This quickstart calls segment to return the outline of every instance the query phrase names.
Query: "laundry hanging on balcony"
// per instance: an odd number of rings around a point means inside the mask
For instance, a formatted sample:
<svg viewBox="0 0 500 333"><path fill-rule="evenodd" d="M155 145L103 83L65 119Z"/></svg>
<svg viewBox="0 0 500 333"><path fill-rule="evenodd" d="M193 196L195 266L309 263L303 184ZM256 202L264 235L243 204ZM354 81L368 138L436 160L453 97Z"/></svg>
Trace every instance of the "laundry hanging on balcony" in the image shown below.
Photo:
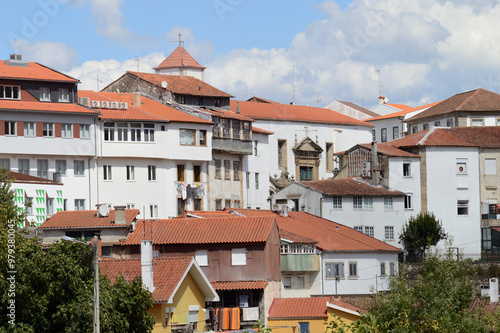
<svg viewBox="0 0 500 333"><path fill-rule="evenodd" d="M191 198L205 196L205 188L204 184L198 184L194 185L181 183L179 182L180 183L175 183L175 186L179 195L181 195L183 200L187 198Z"/></svg>

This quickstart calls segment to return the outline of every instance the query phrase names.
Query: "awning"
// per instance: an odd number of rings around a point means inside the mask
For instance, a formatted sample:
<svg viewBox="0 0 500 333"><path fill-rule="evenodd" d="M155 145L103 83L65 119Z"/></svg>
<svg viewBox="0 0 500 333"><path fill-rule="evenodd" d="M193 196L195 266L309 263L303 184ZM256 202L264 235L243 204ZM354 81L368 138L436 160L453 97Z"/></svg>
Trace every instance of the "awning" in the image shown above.
<svg viewBox="0 0 500 333"><path fill-rule="evenodd" d="M232 281L224 282L214 281L216 282L211 282L212 285L215 290L243 290L264 289L268 285L268 281Z"/></svg>

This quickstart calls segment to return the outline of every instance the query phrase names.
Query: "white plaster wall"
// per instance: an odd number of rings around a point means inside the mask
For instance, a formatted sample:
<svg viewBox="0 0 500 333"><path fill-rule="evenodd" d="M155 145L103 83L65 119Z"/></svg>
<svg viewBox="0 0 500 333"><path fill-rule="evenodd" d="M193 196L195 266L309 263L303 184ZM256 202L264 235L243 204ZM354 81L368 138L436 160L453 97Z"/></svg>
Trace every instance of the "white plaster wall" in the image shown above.
<svg viewBox="0 0 500 333"><path fill-rule="evenodd" d="M315 284L319 272L288 272L282 273L282 277L281 286L282 290L281 297L285 298L298 297L309 297L313 294L320 294L321 287L316 285ZM283 279L285 275L290 275L292 287L289 289L285 289L283 285ZM298 275L304 275L304 289L297 289L297 279Z"/></svg>
<svg viewBox="0 0 500 333"><path fill-rule="evenodd" d="M401 191L406 194L407 193L412 195L412 209L405 209L403 204L405 222L413 215L414 216L421 212L421 201L420 178L420 158L409 158L391 157L389 160L389 184L387 184L390 189ZM410 163L410 176L403 176L403 163Z"/></svg>
<svg viewBox="0 0 500 333"><path fill-rule="evenodd" d="M393 133L393 127L398 127L398 132L399 136L396 139L403 137L402 133L404 130L403 122L396 117L395 118L391 118L371 121L368 123L372 123L375 127L375 140L379 143L381 143L381 132L382 128L387 128L387 142L394 140Z"/></svg>
<svg viewBox="0 0 500 333"><path fill-rule="evenodd" d="M253 147L251 155L245 155L243 158L243 189L245 206L254 209L258 208L263 209L269 209L269 204L268 200L270 184L269 177L275 175L270 173L270 169L271 159L274 158L270 148L270 136L253 132ZM259 173L259 189L255 189L255 173ZM255 153L255 141L257 141L257 156ZM251 177L247 183L247 176Z"/></svg>
<svg viewBox="0 0 500 333"><path fill-rule="evenodd" d="M188 68L190 69L184 69L184 75L182 75L181 70L178 68L169 68L167 69L161 69L156 71L157 74L175 75L180 76L192 76L200 80L204 80L204 70L200 69L194 69Z"/></svg>
<svg viewBox="0 0 500 333"><path fill-rule="evenodd" d="M231 207L234 207L234 200L240 200L240 208L244 208L245 204L243 194L243 190L245 182L245 171L242 170L242 155L231 154L227 153L213 153L213 160L209 164L209 178L208 176L209 192L208 197L209 201L208 205L209 209L215 211L216 209L216 200L221 198L221 208L225 208L225 200L231 200ZM234 177L233 161L240 161L240 180L235 180ZM221 161L220 178L215 178L215 160L217 159ZM229 159L230 163L230 179L225 179L225 170L224 161Z"/></svg>
<svg viewBox="0 0 500 333"><path fill-rule="evenodd" d="M467 119L467 126L472 126L472 119L475 118L482 118L484 126L498 126L497 123L498 116L492 115L494 116L489 116L484 113L475 117L473 116L468 116Z"/></svg>
<svg viewBox="0 0 500 333"><path fill-rule="evenodd" d="M46 207L46 201L47 196L53 199L53 208L54 214L63 209L63 200L66 199L63 185L53 185L37 183L13 183L11 186L11 190L15 191L16 195L16 206L22 208L24 212L26 208L25 203L25 198L30 197L33 199L31 209L31 214L27 215L27 219L30 223L34 223L39 226L46 218L52 215L47 216ZM37 201L37 190L44 190L44 200ZM44 209L42 210L37 209Z"/></svg>
<svg viewBox="0 0 500 333"><path fill-rule="evenodd" d="M385 115L390 114L401 111L401 110L395 107L385 104L377 104L377 105L369 109L369 110L374 112L380 115Z"/></svg>

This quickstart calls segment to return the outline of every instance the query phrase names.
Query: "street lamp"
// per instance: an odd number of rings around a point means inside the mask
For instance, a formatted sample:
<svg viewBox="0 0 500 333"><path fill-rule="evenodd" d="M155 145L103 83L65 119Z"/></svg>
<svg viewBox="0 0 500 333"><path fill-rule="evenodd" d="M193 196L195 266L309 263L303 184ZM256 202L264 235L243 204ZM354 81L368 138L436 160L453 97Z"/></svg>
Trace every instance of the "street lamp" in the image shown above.
<svg viewBox="0 0 500 333"><path fill-rule="evenodd" d="M94 301L93 305L94 313L94 333L100 333L100 326L99 303L99 279L98 256L98 237L94 235L93 254L94 281ZM87 246L93 246L88 243L65 235L60 238L66 241L75 242L83 244Z"/></svg>

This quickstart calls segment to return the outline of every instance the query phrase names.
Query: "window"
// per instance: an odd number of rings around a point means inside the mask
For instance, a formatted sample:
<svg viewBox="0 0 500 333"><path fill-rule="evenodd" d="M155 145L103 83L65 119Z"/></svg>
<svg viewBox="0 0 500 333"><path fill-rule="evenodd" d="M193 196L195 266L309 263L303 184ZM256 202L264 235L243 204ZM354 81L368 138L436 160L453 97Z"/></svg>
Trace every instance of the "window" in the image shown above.
<svg viewBox="0 0 500 333"><path fill-rule="evenodd" d="M376 141L376 130L374 129L372 129L372 141Z"/></svg>
<svg viewBox="0 0 500 333"><path fill-rule="evenodd" d="M112 180L112 166L110 165L103 165L103 179L106 180Z"/></svg>
<svg viewBox="0 0 500 333"><path fill-rule="evenodd" d="M225 171L224 175L224 179L226 180L230 180L231 178L230 171L231 173L230 166L230 161L228 160L224 160L224 171Z"/></svg>
<svg viewBox="0 0 500 333"><path fill-rule="evenodd" d="M326 158L326 170L329 171L333 170L334 168L333 146L333 144L331 143L327 143L325 144Z"/></svg>
<svg viewBox="0 0 500 333"><path fill-rule="evenodd" d="M386 142L387 140L387 130L386 128L382 128L381 131L381 142Z"/></svg>
<svg viewBox="0 0 500 333"><path fill-rule="evenodd" d="M399 130L398 126L394 126L393 129L393 140L395 140L399 138Z"/></svg>
<svg viewBox="0 0 500 333"><path fill-rule="evenodd" d="M130 123L130 131L131 141L136 142L134 141L140 142L141 140L141 124L132 123L131 125Z"/></svg>
<svg viewBox="0 0 500 333"><path fill-rule="evenodd" d="M457 203L457 214L460 215L468 215L468 207L469 201L467 200L458 200Z"/></svg>
<svg viewBox="0 0 500 333"><path fill-rule="evenodd" d="M178 164L177 167L177 181L182 182L185 180L185 166L181 164Z"/></svg>
<svg viewBox="0 0 500 333"><path fill-rule="evenodd" d="M453 119L451 118L449 119L447 119L446 122L446 126L449 127L453 127Z"/></svg>
<svg viewBox="0 0 500 333"><path fill-rule="evenodd" d="M66 176L67 170L66 160L56 160L55 162L56 170L54 170L62 175L60 176Z"/></svg>
<svg viewBox="0 0 500 333"><path fill-rule="evenodd" d="M408 162L404 162L403 165L403 176L406 177L410 177L411 175L411 167L410 169L411 164Z"/></svg>
<svg viewBox="0 0 500 333"><path fill-rule="evenodd" d="M155 181L156 179L156 166L152 165L148 165L148 180L151 181Z"/></svg>
<svg viewBox="0 0 500 333"><path fill-rule="evenodd" d="M196 250L195 255L195 259L199 266L207 266L209 265L208 258L208 250Z"/></svg>
<svg viewBox="0 0 500 333"><path fill-rule="evenodd" d="M457 174L467 174L467 159L457 159L457 163L456 161L457 167Z"/></svg>
<svg viewBox="0 0 500 333"><path fill-rule="evenodd" d="M40 101L50 101L50 89L48 88L40 88Z"/></svg>
<svg viewBox="0 0 500 333"><path fill-rule="evenodd" d="M194 182L201 182L201 166L199 165L194 165L193 168L193 178Z"/></svg>
<svg viewBox="0 0 500 333"><path fill-rule="evenodd" d="M154 135L155 131L154 128L154 124L145 123L143 126L144 128L144 141L147 142L154 142Z"/></svg>
<svg viewBox="0 0 500 333"><path fill-rule="evenodd" d="M256 140L254 140L254 148L253 146L254 150L254 156L258 156L258 141Z"/></svg>
<svg viewBox="0 0 500 333"><path fill-rule="evenodd" d="M215 107L221 107L221 98L216 98L214 104Z"/></svg>
<svg viewBox="0 0 500 333"><path fill-rule="evenodd" d="M411 129L411 133L413 134L418 132L418 126L416 125L414 126L412 126Z"/></svg>
<svg viewBox="0 0 500 333"><path fill-rule="evenodd" d="M250 172L246 172L246 188L249 189L250 189Z"/></svg>
<svg viewBox="0 0 500 333"><path fill-rule="evenodd" d="M135 169L134 165L127 165L126 168L126 179L129 180L135 180Z"/></svg>
<svg viewBox="0 0 500 333"><path fill-rule="evenodd" d="M65 138L73 138L73 125L71 124L63 124L65 123L61 124L61 129L62 137Z"/></svg>
<svg viewBox="0 0 500 333"><path fill-rule="evenodd" d="M53 198L47 198L46 201L46 215L49 216L53 215L54 213L54 208L53 204L54 200Z"/></svg>
<svg viewBox="0 0 500 333"><path fill-rule="evenodd" d="M215 199L215 210L217 211L221 211L222 209L222 199Z"/></svg>
<svg viewBox="0 0 500 333"><path fill-rule="evenodd" d="M206 146L207 144L207 131L205 130L200 130L199 133L199 145L202 146Z"/></svg>
<svg viewBox="0 0 500 333"><path fill-rule="evenodd" d="M408 209L413 209L412 202L412 194L408 193L406 193L404 199L404 205L405 209L410 210Z"/></svg>
<svg viewBox="0 0 500 333"><path fill-rule="evenodd" d="M352 277L357 277L357 263L355 262L349 262L349 277L354 278Z"/></svg>
<svg viewBox="0 0 500 333"><path fill-rule="evenodd" d="M2 158L1 160L0 158L0 168L8 170L10 170L10 159L6 158Z"/></svg>
<svg viewBox="0 0 500 333"><path fill-rule="evenodd" d="M84 161L82 160L75 160L74 163L74 176L84 176L84 169L85 171L84 165Z"/></svg>
<svg viewBox="0 0 500 333"><path fill-rule="evenodd" d="M429 129L429 125L430 124L426 123L424 124L423 125L423 130L425 130Z"/></svg>
<svg viewBox="0 0 500 333"><path fill-rule="evenodd" d="M326 278L334 278L338 277L343 278L344 276L344 263L326 262L325 265Z"/></svg>
<svg viewBox="0 0 500 333"><path fill-rule="evenodd" d="M342 197L340 196L334 196L332 197L333 203L333 209L342 209Z"/></svg>
<svg viewBox="0 0 500 333"><path fill-rule="evenodd" d="M35 129L35 122L24 122L24 136L27 137L35 137L36 134Z"/></svg>
<svg viewBox="0 0 500 333"><path fill-rule="evenodd" d="M441 122L439 121L435 121L434 123L434 127L440 127L441 126Z"/></svg>
<svg viewBox="0 0 500 333"><path fill-rule="evenodd" d="M33 215L33 209L32 205L33 201L33 197L25 197L25 211L27 215Z"/></svg>
<svg viewBox="0 0 500 333"><path fill-rule="evenodd" d="M225 202L224 207L227 208L231 208L231 201L230 199L226 199Z"/></svg>
<svg viewBox="0 0 500 333"><path fill-rule="evenodd" d="M8 136L16 136L16 122L14 121L5 121L5 135Z"/></svg>
<svg viewBox="0 0 500 333"><path fill-rule="evenodd" d="M30 166L29 159L18 159L18 172L24 174L29 175Z"/></svg>
<svg viewBox="0 0 500 333"><path fill-rule="evenodd" d="M116 131L117 135L117 141L128 141L128 123L124 123L120 122L118 124L117 122L117 127Z"/></svg>
<svg viewBox="0 0 500 333"><path fill-rule="evenodd" d="M215 167L215 178L217 179L221 179L221 160L216 160L214 161Z"/></svg>
<svg viewBox="0 0 500 333"><path fill-rule="evenodd" d="M356 210L361 210L362 208L362 196L353 196L353 209Z"/></svg>
<svg viewBox="0 0 500 333"><path fill-rule="evenodd" d="M483 118L471 118L471 126L475 126L482 127L484 125Z"/></svg>
<svg viewBox="0 0 500 333"><path fill-rule="evenodd" d="M296 289L304 289L305 287L305 276L301 274L298 274L296 280Z"/></svg>
<svg viewBox="0 0 500 333"><path fill-rule="evenodd" d="M361 232L363 232L363 226L354 226L354 230Z"/></svg>
<svg viewBox="0 0 500 333"><path fill-rule="evenodd" d="M185 205L186 201L181 198L178 198L177 201L177 207L178 213L177 211L178 216L184 215L185 209Z"/></svg>
<svg viewBox="0 0 500 333"><path fill-rule="evenodd" d="M180 144L183 145L195 145L195 136L196 132L195 130L187 129L180 129Z"/></svg>
<svg viewBox="0 0 500 333"><path fill-rule="evenodd" d="M135 204L129 203L130 204L126 204L126 209L135 209Z"/></svg>
<svg viewBox="0 0 500 333"><path fill-rule="evenodd" d="M394 240L394 227L392 226L385 226L385 232L384 239L389 240Z"/></svg>
<svg viewBox="0 0 500 333"><path fill-rule="evenodd" d="M374 227L372 226L365 226L364 229L365 229L364 233L369 236L372 237L374 237Z"/></svg>
<svg viewBox="0 0 500 333"><path fill-rule="evenodd" d="M301 182L302 181L308 181L312 180L312 173L313 167L309 166L300 166L299 169L300 174L299 174Z"/></svg>
<svg viewBox="0 0 500 333"><path fill-rule="evenodd" d="M486 158L485 161L485 175L496 175L497 173L497 167L496 158Z"/></svg>
<svg viewBox="0 0 500 333"><path fill-rule="evenodd" d="M284 275L283 278L283 283L284 289L291 289L291 275Z"/></svg>
<svg viewBox="0 0 500 333"><path fill-rule="evenodd" d="M80 138L85 139L89 139L90 137L90 125L88 124L80 124Z"/></svg>
<svg viewBox="0 0 500 333"><path fill-rule="evenodd" d="M59 89L59 96L58 101L61 102L69 102L69 96L68 89Z"/></svg>
<svg viewBox="0 0 500 333"><path fill-rule="evenodd" d="M391 197L384 197L384 209L387 210L392 210L393 208L393 198Z"/></svg>
<svg viewBox="0 0 500 333"><path fill-rule="evenodd" d="M380 273L381 277L385 277L386 275L386 269L385 262L380 262Z"/></svg>
<svg viewBox="0 0 500 333"><path fill-rule="evenodd" d="M85 210L85 199L75 199L74 202L74 209L77 210Z"/></svg>
<svg viewBox="0 0 500 333"><path fill-rule="evenodd" d="M287 166L287 150L286 152L287 146L287 141L285 140L278 140L278 167L281 169L285 169Z"/></svg>
<svg viewBox="0 0 500 333"><path fill-rule="evenodd" d="M185 104L185 96L178 96L178 100L179 104Z"/></svg>
<svg viewBox="0 0 500 333"><path fill-rule="evenodd" d="M158 218L158 205L155 204L151 204L149 207L150 213L150 218Z"/></svg>
<svg viewBox="0 0 500 333"><path fill-rule="evenodd" d="M363 201L364 209L367 210L373 210L373 197L371 197L365 196L364 198L363 196Z"/></svg>
<svg viewBox="0 0 500 333"><path fill-rule="evenodd" d="M389 265L389 274L392 276L396 274L396 263L394 262L390 262Z"/></svg>
<svg viewBox="0 0 500 333"><path fill-rule="evenodd" d="M115 126L113 122L108 122L104 123L104 140L107 141L114 141L114 126Z"/></svg>
<svg viewBox="0 0 500 333"><path fill-rule="evenodd" d="M240 200L234 200L233 203L233 208L240 208Z"/></svg>
<svg viewBox="0 0 500 333"><path fill-rule="evenodd" d="M198 329L198 315L199 309L195 309L192 307L199 307L197 306L189 306L189 310L188 314L189 322L191 325L193 331L197 331Z"/></svg>
<svg viewBox="0 0 500 333"><path fill-rule="evenodd" d="M232 249L231 264L234 265L246 265L246 248L234 248Z"/></svg>
<svg viewBox="0 0 500 333"><path fill-rule="evenodd" d="M54 123L43 123L43 137L54 137Z"/></svg>
<svg viewBox="0 0 500 333"><path fill-rule="evenodd" d="M202 209L202 199L198 198L195 198L194 201L194 210L197 211L201 211Z"/></svg>
<svg viewBox="0 0 500 333"><path fill-rule="evenodd" d="M299 322L299 333L310 333L309 322Z"/></svg>
<svg viewBox="0 0 500 333"><path fill-rule="evenodd" d="M0 99L20 99L20 88L19 86L1 85L0 86Z"/></svg>
<svg viewBox="0 0 500 333"><path fill-rule="evenodd" d="M255 173L255 189L259 189L259 173Z"/></svg>
<svg viewBox="0 0 500 333"><path fill-rule="evenodd" d="M240 180L240 162L238 161L233 161L233 180L238 181Z"/></svg>
<svg viewBox="0 0 500 333"><path fill-rule="evenodd" d="M46 159L38 159L37 162L37 176L43 178L48 178L48 160Z"/></svg>

